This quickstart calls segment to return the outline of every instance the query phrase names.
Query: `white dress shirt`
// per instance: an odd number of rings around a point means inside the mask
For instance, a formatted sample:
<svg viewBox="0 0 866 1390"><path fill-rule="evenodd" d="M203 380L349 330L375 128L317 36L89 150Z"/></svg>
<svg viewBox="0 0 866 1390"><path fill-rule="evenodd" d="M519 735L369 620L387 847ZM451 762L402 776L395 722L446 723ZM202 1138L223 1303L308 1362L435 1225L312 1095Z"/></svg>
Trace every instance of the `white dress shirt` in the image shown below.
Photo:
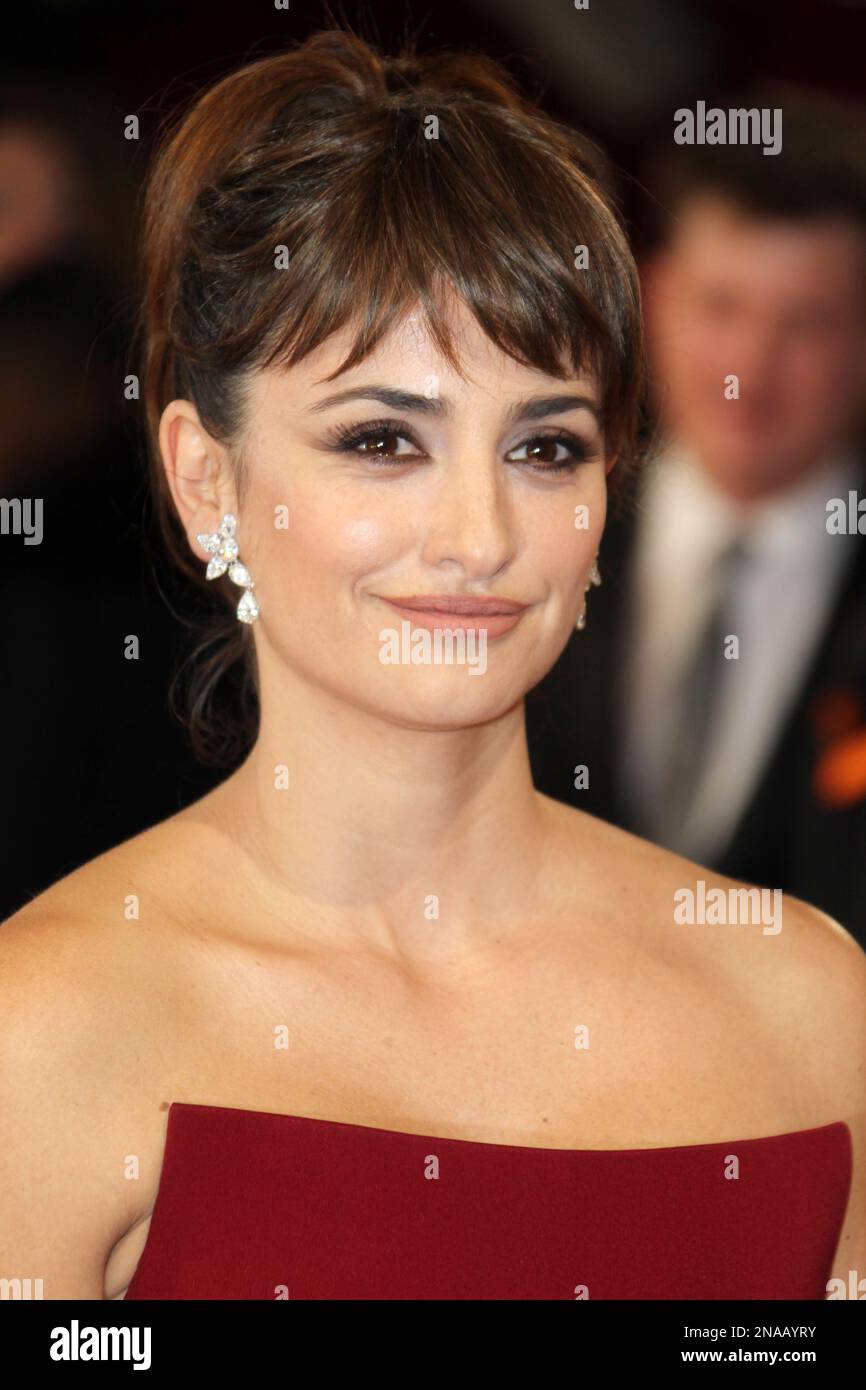
<svg viewBox="0 0 866 1390"><path fill-rule="evenodd" d="M730 590L730 632L739 638L739 659L719 662L721 684L708 746L681 842L671 848L705 863L724 851L769 759L819 643L855 550L855 537L827 533L827 500L846 496L861 475L859 458L848 454L811 473L786 491L743 509L721 492L683 450L672 450L647 465L640 500L632 590L628 600L625 680L618 745L620 789L637 816L639 831L653 839L666 750L676 733L677 711L674 690L700 638L713 596L709 580L715 561L738 532L744 532L750 557L738 571Z"/></svg>

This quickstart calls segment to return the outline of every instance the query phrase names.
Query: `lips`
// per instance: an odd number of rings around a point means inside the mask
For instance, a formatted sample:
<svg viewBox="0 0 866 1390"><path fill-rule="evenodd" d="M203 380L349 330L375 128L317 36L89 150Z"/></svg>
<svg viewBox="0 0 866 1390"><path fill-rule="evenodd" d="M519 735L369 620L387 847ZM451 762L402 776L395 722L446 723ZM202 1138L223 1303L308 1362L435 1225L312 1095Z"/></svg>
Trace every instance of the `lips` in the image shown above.
<svg viewBox="0 0 866 1390"><path fill-rule="evenodd" d="M399 607L413 611L456 614L469 616L490 615L511 615L521 613L528 605L510 599L490 597L482 598L457 595L418 595L409 597L401 596L385 597L385 601Z"/></svg>
<svg viewBox="0 0 866 1390"><path fill-rule="evenodd" d="M486 631L489 638L499 636L516 626L529 605L510 599L491 596L479 597L452 594L379 597L415 625L430 629L447 628L458 630L476 629Z"/></svg>

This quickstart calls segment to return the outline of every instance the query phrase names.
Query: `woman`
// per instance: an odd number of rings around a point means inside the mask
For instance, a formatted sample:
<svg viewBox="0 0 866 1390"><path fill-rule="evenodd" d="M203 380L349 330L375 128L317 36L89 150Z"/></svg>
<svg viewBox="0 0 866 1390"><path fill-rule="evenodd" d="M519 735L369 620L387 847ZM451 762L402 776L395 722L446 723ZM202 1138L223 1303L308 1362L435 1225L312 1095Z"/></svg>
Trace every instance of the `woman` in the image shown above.
<svg viewBox="0 0 866 1390"><path fill-rule="evenodd" d="M233 644L209 657L192 704L195 739L216 676L241 668L258 704L254 740L240 766L209 796L71 874L8 921L0 938L7 997L1 1101L15 1144L3 1146L3 1272L43 1270L45 1298L824 1298L828 1279L866 1265L864 1206L863 953L843 929L800 901L785 900L783 923L683 921L683 897L740 886L533 791L522 703L584 622L607 502L633 459L642 362L635 266L580 140L524 103L495 65L476 57L383 60L354 37L327 32L296 51L247 66L203 94L163 147L149 184L146 214L146 394L160 515L180 563L226 602ZM241 700L232 733L246 734Z"/></svg>

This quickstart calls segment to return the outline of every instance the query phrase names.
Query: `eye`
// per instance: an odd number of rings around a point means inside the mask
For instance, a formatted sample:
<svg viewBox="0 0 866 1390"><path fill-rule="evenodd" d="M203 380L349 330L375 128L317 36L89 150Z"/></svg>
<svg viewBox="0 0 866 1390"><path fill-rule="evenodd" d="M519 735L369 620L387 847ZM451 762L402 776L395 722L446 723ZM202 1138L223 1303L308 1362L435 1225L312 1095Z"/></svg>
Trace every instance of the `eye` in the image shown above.
<svg viewBox="0 0 866 1390"><path fill-rule="evenodd" d="M571 472L592 456L592 449L586 441L567 432L560 432L536 435L505 456L508 462L525 463L531 470L542 473L560 473ZM523 458L514 457L522 451L527 451Z"/></svg>
<svg viewBox="0 0 866 1390"><path fill-rule="evenodd" d="M331 446L338 452L356 454L375 463L386 465L400 465L426 457L405 424L399 421L384 420L368 422L362 427L357 424L344 426L337 431ZM410 445L408 449L401 448L401 444Z"/></svg>
<svg viewBox="0 0 866 1390"><path fill-rule="evenodd" d="M327 445L336 452L355 455L371 462L374 466L397 467L428 458L404 420L385 419L376 421L358 422L338 427ZM538 433L506 455L506 461L522 464L536 473L561 474L573 471L593 454L593 448L587 441L564 430ZM523 458L517 455L526 450Z"/></svg>

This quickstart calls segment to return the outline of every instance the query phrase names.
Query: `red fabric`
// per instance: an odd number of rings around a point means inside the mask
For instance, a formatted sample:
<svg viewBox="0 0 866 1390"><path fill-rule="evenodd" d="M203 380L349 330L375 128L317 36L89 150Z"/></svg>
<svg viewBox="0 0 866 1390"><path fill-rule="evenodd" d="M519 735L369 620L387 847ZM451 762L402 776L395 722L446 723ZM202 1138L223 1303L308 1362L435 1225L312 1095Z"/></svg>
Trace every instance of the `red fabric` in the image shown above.
<svg viewBox="0 0 866 1390"><path fill-rule="evenodd" d="M302 1300L573 1300L584 1284L591 1299L824 1299L849 1193L852 1167L851 1135L845 1122L764 1138L643 1150L557 1150L418 1136L352 1124L213 1106L174 1104L170 1107L162 1175L148 1240L125 1298L258 1300L285 1297ZM725 1178L728 1155L739 1158L739 1179ZM431 1154L438 1159L438 1178L428 1178Z"/></svg>

